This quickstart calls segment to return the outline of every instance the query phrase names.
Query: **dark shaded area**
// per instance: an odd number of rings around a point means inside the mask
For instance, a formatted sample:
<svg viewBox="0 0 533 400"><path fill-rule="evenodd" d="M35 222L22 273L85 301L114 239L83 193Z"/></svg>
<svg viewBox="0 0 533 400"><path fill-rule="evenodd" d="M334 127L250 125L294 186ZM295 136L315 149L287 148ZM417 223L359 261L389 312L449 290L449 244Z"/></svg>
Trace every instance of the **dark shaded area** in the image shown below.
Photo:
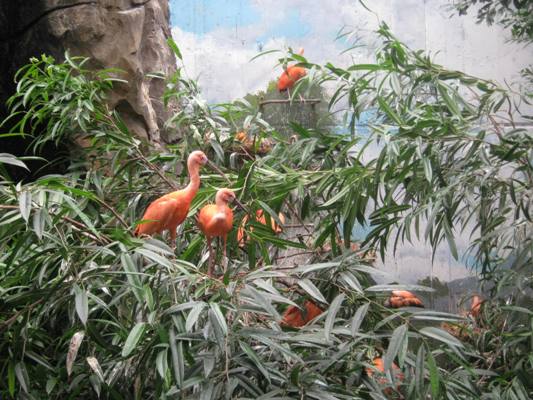
<svg viewBox="0 0 533 400"><path fill-rule="evenodd" d="M27 1L0 1L0 120L4 121L8 114L5 101L16 91L15 75L18 70L27 63L31 57L39 57L43 54L48 54L59 60L63 57L64 49L54 36L49 33L45 16L56 9L47 8L43 0L31 0ZM21 168L6 166L12 179L16 181L30 181L47 174L64 172L67 165L63 160L68 153L66 145L57 146L52 143L47 143L38 154L34 154L30 146L32 139L28 137L9 137L0 139L0 152L10 153L19 156L38 156L52 162L35 160L25 161L31 171L29 172ZM16 122L14 119L0 128L0 134L8 132ZM64 8L70 6L69 2L58 2L57 8Z"/></svg>

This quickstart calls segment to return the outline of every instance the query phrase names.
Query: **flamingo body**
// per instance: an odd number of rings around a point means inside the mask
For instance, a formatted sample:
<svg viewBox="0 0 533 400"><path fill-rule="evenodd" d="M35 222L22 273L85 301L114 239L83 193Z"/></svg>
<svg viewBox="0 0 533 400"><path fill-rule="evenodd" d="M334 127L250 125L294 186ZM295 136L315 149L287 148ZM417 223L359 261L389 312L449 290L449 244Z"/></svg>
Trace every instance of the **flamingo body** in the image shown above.
<svg viewBox="0 0 533 400"><path fill-rule="evenodd" d="M210 255L210 260L208 270L208 275L213 277L214 259L214 255L212 249L211 242L213 237L221 237L223 240L223 248L224 256L226 256L226 248L227 234L231 231L233 224L233 212L227 204L235 199L235 194L229 189L220 189L217 193L215 203L204 206L200 211L198 217L198 226L206 237Z"/></svg>
<svg viewBox="0 0 533 400"><path fill-rule="evenodd" d="M175 246L176 232L177 227L184 221L189 211L190 205L200 186L199 168L207 162L207 157L202 151L194 151L189 155L187 164L190 181L186 188L166 194L152 202L146 210L142 218L143 222L139 223L134 232L136 236L145 235L151 235L164 232L167 229L170 233L171 246Z"/></svg>
<svg viewBox="0 0 533 400"><path fill-rule="evenodd" d="M385 302L385 306L390 308L411 307L419 307L424 308L423 302L415 295L409 291L403 290L393 290L390 298Z"/></svg>
<svg viewBox="0 0 533 400"><path fill-rule="evenodd" d="M188 213L190 205L192 199L189 199L188 193L183 190L179 190L165 195L157 199L150 204L146 210L142 219L148 221L138 225L135 231L136 235L152 235L156 233L160 233L165 230L174 231L184 221Z"/></svg>
<svg viewBox="0 0 533 400"><path fill-rule="evenodd" d="M277 87L278 91L282 92L292 88L299 79L303 78L306 74L305 68L293 65L288 67L281 75L278 80Z"/></svg>
<svg viewBox="0 0 533 400"><path fill-rule="evenodd" d="M302 309L295 306L289 306L284 313L280 325L285 326L296 328L299 328L305 325L319 315L323 313L323 310L319 307L312 301L306 300L303 305Z"/></svg>
<svg viewBox="0 0 533 400"><path fill-rule="evenodd" d="M373 359L373 364L374 368L367 367L365 370L366 374L369 378L373 378L374 374L378 374L377 381L380 385L388 385L388 380L385 375L385 368L383 359L380 357ZM399 368L393 361L392 366L392 374L395 381L403 382L404 378L404 375ZM389 395L393 394L391 388L386 388L384 391L385 394ZM396 388L399 389L399 384Z"/></svg>
<svg viewBox="0 0 533 400"><path fill-rule="evenodd" d="M231 231L233 223L233 212L227 205L219 206L215 204L209 204L201 209L198 219L198 224L201 231L209 238L218 237L224 237Z"/></svg>
<svg viewBox="0 0 533 400"><path fill-rule="evenodd" d="M472 299L471 307L470 310L470 314L475 318L479 317L483 300L480 296L476 295L474 295Z"/></svg>

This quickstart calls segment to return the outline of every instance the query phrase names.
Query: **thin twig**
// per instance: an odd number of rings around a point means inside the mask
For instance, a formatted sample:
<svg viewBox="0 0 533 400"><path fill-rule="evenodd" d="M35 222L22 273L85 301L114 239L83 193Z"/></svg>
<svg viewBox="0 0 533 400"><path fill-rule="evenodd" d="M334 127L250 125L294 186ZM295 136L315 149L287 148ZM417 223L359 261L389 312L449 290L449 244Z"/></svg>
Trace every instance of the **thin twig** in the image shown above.
<svg viewBox="0 0 533 400"><path fill-rule="evenodd" d="M102 241L99 237L95 236L87 226L82 223L71 218L67 216L61 216L62 219L70 223L74 226L84 231L89 237L98 242L102 244L107 244L113 241L105 235L101 235L107 242ZM19 209L19 206L10 205L6 205L0 204L0 209ZM41 209L38 207L34 207L34 209Z"/></svg>
<svg viewBox="0 0 533 400"><path fill-rule="evenodd" d="M0 326L0 332L10 327L19 316L23 313L27 311L31 311L34 307L43 301L44 301L44 298L41 298L28 306L17 312L12 316L8 319L2 322Z"/></svg>
<svg viewBox="0 0 533 400"><path fill-rule="evenodd" d="M317 104L321 102L321 100L319 99L272 99L270 100L265 100L260 102L259 105L262 106L268 104L278 104L291 103L295 102L298 103L302 103Z"/></svg>

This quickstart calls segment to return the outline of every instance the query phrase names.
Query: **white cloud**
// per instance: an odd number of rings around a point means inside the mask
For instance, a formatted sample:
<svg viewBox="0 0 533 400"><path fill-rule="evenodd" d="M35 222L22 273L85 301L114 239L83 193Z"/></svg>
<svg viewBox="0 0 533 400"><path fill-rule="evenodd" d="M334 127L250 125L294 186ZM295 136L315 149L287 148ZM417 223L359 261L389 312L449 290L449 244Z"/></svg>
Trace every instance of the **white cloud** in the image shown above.
<svg viewBox="0 0 533 400"><path fill-rule="evenodd" d="M519 70L529 63L533 54L532 50L507 43L502 29L497 26L476 25L472 16L450 18L451 12L446 10L447 0L432 1L421 4L420 0L376 0L367 2L377 14L370 13L353 0L325 1L291 0L250 0L261 16L257 24L227 28L220 28L202 35L196 35L174 27L171 33L183 52L186 69L191 77L198 77L205 98L212 102L228 101L265 88L268 82L280 75L281 67L275 68L279 54L270 54L249 62L259 52L256 39L266 35L289 15L297 10L300 20L310 27L305 37L297 39L286 38L281 35L268 39L263 45L263 50L282 49L289 45L294 49L304 47L306 56L310 61L318 63L332 62L342 66L352 62L365 62L371 58L376 36L372 33L378 26L379 21L377 15L390 26L393 33L412 47L426 49L435 55L437 61L449 68L457 68L472 74L503 82L507 78L514 78ZM403 245L396 257L388 252L386 265L380 264L380 268L397 274L398 281L412 282L431 273L431 260L429 247L420 242L414 245ZM443 247L437 254L433 268L433 274L443 280L455 279L471 275L470 271L460 264L449 259L449 252ZM344 26L354 30L368 46L350 55L340 55L346 44L334 41L335 32ZM467 240L459 239L458 247L466 248Z"/></svg>
<svg viewBox="0 0 533 400"><path fill-rule="evenodd" d="M371 32L378 27L378 16L387 23L399 38L415 48L430 50L436 56L436 60L451 68L458 68L470 73L502 82L506 78L516 78L518 71L530 62L532 50L507 43L501 28L496 25L491 27L476 25L472 16L450 18L451 12L445 7L450 3L446 0L433 1L421 4L419 0L377 0L367 3L376 13L371 13L352 0L326 1L286 0L249 0L260 16L258 22L252 25L216 29L201 36L182 31L177 27L173 27L173 36L183 50L188 71L194 76L198 76L206 98L210 101L230 100L264 87L269 80L278 76L279 69L273 70L278 58L274 55L266 56L249 63L250 59L258 53L256 39L269 34L275 35L264 44L264 50L278 48L290 45L294 48L305 47L306 55L311 61L322 63L328 61L345 66L350 60L349 55L339 55L346 45L334 41L335 32L344 26L355 29L367 44L376 38ZM279 26L288 15L298 12L299 19L310 29L303 38L289 39L271 32L272 27ZM371 57L372 44L369 49L358 50L354 56L357 63Z"/></svg>

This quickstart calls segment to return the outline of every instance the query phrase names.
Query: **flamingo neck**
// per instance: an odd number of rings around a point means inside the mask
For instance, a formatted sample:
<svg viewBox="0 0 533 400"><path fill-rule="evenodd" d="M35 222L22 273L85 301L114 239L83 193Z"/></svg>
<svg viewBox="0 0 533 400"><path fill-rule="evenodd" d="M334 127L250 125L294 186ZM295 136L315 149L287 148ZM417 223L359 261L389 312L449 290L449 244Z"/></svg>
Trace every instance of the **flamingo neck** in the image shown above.
<svg viewBox="0 0 533 400"><path fill-rule="evenodd" d="M215 197L215 202L216 206L220 209L224 209L227 207L227 203L222 197L217 194L216 199Z"/></svg>
<svg viewBox="0 0 533 400"><path fill-rule="evenodd" d="M200 186L200 177L199 170L200 166L198 164L188 163L189 182L185 189L189 198L192 199L196 194Z"/></svg>

